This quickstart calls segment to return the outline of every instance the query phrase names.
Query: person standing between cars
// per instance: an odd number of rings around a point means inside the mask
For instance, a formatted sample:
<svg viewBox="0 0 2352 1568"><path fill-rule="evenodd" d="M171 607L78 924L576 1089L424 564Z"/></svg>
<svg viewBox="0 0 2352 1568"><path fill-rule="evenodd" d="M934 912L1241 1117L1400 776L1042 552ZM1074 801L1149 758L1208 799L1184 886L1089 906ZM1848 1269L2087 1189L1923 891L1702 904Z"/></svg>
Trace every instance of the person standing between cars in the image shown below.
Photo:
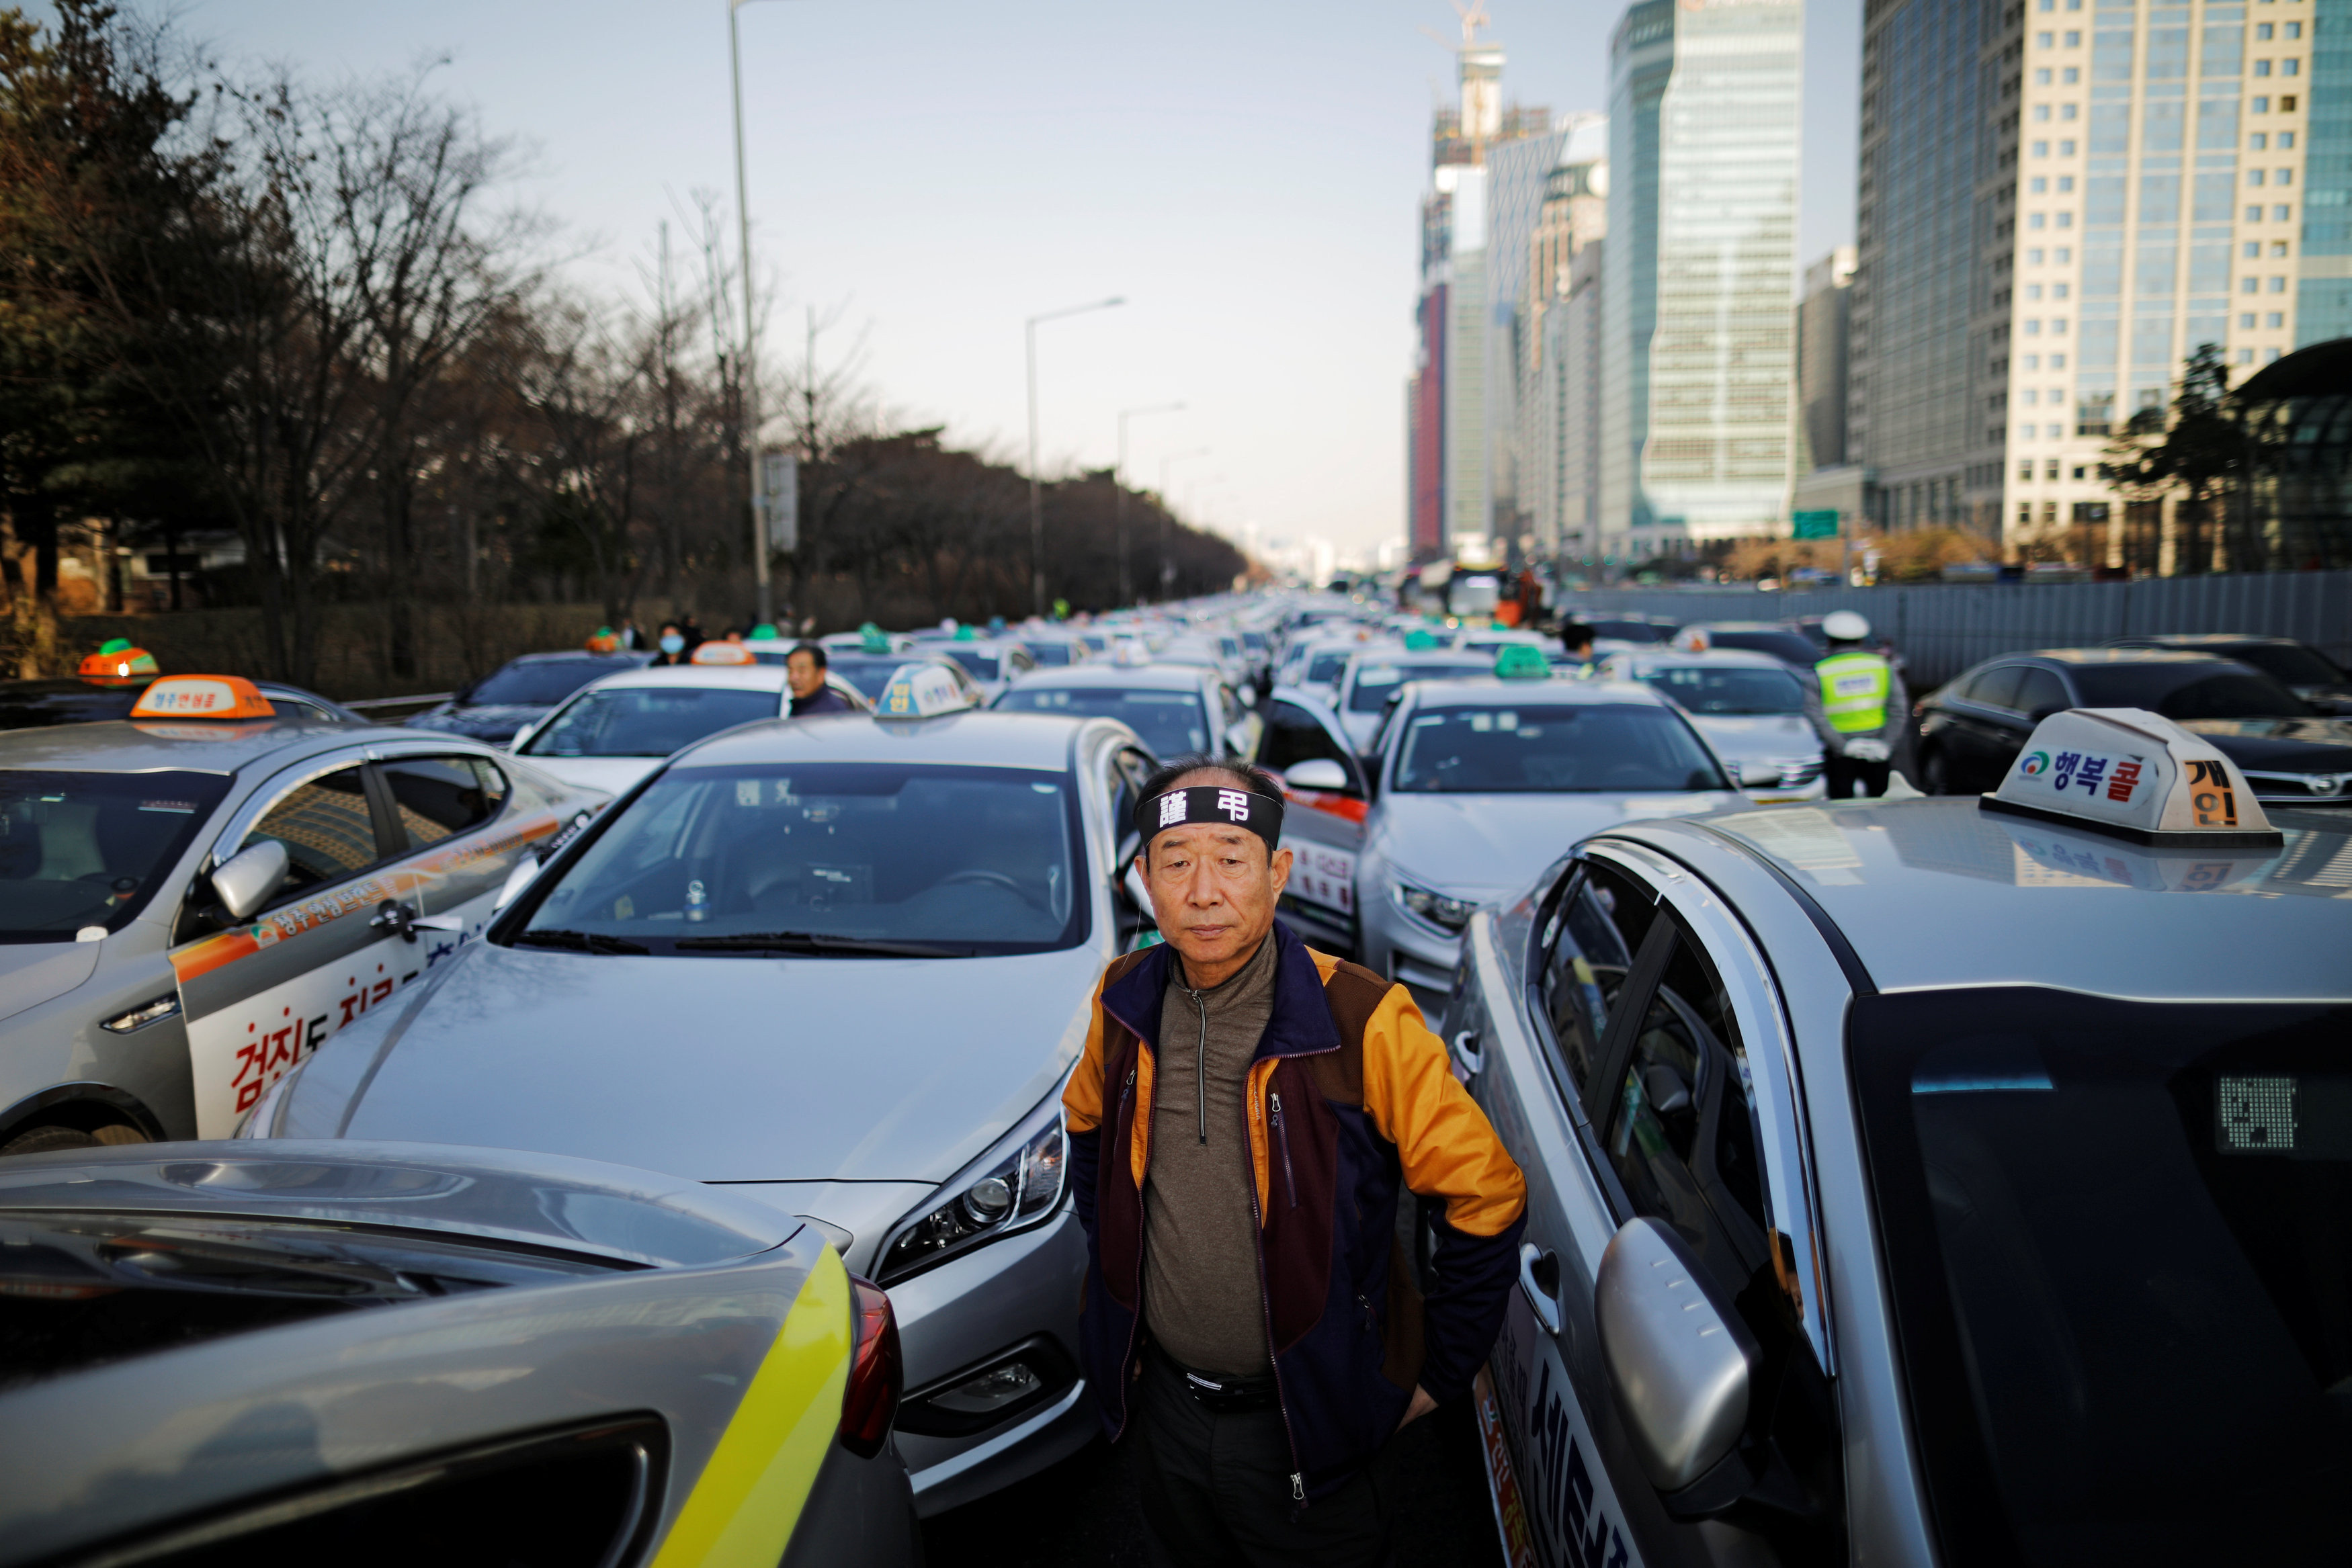
<svg viewBox="0 0 2352 1568"><path fill-rule="evenodd" d="M822 644L805 641L794 646L786 657L786 678L791 698L789 717L834 713L846 713L855 711L847 701L831 688L826 680L827 654Z"/></svg>
<svg viewBox="0 0 2352 1568"><path fill-rule="evenodd" d="M652 666L678 666L688 663L688 643L678 623L668 621L661 625L656 643L658 652L651 662Z"/></svg>
<svg viewBox="0 0 2352 1568"><path fill-rule="evenodd" d="M1559 633L1564 649L1570 657L1581 666L1581 673L1590 674L1594 655L1594 632L1591 627L1580 622L1569 622L1562 624Z"/></svg>
<svg viewBox="0 0 2352 1568"><path fill-rule="evenodd" d="M1265 769L1193 756L1162 768L1147 781L1134 816L1139 863L1163 943L1113 960L1097 991L1084 1053L1065 1092L1075 1202L1090 1246L1079 1338L1086 1375L1109 1438L1139 1434L1147 1540L1155 1563L1371 1564L1388 1561L1386 1519L1366 1468L1401 1427L1466 1391L1498 1335L1524 1228L1526 1183L1402 986L1307 947L1274 916L1293 858L1280 848L1280 787ZM1425 1301L1394 1242L1400 1186L1443 1205Z"/></svg>
<svg viewBox="0 0 2352 1568"><path fill-rule="evenodd" d="M1838 611L1824 617L1822 628L1831 652L1815 664L1820 700L1816 727L1824 740L1827 793L1833 800L1851 798L1858 782L1864 796L1885 795L1895 753L1909 712L1907 691L1890 661L1864 646L1871 632L1867 621L1855 612Z"/></svg>

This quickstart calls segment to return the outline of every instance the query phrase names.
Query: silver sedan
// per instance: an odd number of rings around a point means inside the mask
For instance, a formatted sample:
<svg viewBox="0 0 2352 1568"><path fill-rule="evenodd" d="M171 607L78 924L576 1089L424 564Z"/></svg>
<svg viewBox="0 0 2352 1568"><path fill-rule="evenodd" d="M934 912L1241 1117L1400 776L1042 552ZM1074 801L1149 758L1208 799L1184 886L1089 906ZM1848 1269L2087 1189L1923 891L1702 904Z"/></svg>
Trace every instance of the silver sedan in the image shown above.
<svg viewBox="0 0 2352 1568"><path fill-rule="evenodd" d="M1060 1089L1082 1046L1096 982L1140 921L1115 883L1136 790L1151 764L1133 731L1108 720L962 711L928 718L834 716L744 727L684 749L554 861L412 1006L334 1041L254 1119L253 1132L270 1136L383 1138L520 1147L629 1164L719 1185L816 1222L856 1270L887 1288L897 1306L908 1385L898 1428L921 1511L934 1513L1028 1475L1082 1445L1095 1427L1074 1354L1084 1241L1065 1189ZM964 699L943 682L932 695L951 706Z"/></svg>
<svg viewBox="0 0 2352 1568"><path fill-rule="evenodd" d="M1613 828L1586 840L1505 906L1475 915L1444 1027L1463 1075L1529 1179L1528 1225L1517 1291L1476 1400L1505 1526L1546 1563L1853 1562L1910 1564L2343 1561L2352 1554L2351 1313L2342 1281L2352 1245L2352 1080L2344 1042L2352 1030L2352 903L2343 896L2352 837L2332 813L2276 811L2271 834L2189 835L2175 848L1958 799L1754 810Z"/></svg>

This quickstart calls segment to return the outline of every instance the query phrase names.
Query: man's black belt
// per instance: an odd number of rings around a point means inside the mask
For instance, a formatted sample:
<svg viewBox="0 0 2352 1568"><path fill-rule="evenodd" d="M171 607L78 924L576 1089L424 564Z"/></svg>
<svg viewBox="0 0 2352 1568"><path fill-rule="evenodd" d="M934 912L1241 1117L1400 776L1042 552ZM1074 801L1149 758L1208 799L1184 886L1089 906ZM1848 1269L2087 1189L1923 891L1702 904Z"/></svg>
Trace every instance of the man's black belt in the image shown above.
<svg viewBox="0 0 2352 1568"><path fill-rule="evenodd" d="M1276 1408L1279 1401L1275 1379L1271 1374L1245 1378L1196 1372L1159 1352L1181 1379L1194 1402L1215 1414L1241 1414Z"/></svg>

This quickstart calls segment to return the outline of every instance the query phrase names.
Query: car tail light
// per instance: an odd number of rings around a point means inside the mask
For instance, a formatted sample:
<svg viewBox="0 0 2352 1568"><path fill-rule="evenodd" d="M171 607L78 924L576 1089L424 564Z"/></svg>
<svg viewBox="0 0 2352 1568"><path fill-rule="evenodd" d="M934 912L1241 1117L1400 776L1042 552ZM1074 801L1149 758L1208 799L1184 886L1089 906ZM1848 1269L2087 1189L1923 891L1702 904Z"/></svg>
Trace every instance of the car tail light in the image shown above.
<svg viewBox="0 0 2352 1568"><path fill-rule="evenodd" d="M863 1458L877 1455L889 1436L902 1387L902 1367L898 1334L889 1297L878 1287L853 1274L853 1323L856 1340L838 1433L844 1446Z"/></svg>

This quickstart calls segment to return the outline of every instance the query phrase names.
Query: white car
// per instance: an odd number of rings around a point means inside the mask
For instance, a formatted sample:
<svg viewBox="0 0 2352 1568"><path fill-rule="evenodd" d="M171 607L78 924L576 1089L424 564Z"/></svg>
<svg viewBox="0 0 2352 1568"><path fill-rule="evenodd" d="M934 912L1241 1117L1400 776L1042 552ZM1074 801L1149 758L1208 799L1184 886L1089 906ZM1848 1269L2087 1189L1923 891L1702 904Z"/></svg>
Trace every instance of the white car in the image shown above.
<svg viewBox="0 0 2352 1568"><path fill-rule="evenodd" d="M1597 672L1603 679L1633 681L1649 686L1680 706L1758 801L1813 800L1825 796L1823 744L1810 715L1805 679L1780 659L1762 653L1727 649L1693 652L1659 648L1615 652L1600 660Z"/></svg>
<svg viewBox="0 0 2352 1568"><path fill-rule="evenodd" d="M727 665L692 664L648 668L606 677L579 691L546 717L519 733L512 750L562 781L620 795L655 770L663 759L688 745L740 724L779 716L788 711L786 669L781 664L748 664ZM860 711L871 707L863 695L836 676L828 684Z"/></svg>

